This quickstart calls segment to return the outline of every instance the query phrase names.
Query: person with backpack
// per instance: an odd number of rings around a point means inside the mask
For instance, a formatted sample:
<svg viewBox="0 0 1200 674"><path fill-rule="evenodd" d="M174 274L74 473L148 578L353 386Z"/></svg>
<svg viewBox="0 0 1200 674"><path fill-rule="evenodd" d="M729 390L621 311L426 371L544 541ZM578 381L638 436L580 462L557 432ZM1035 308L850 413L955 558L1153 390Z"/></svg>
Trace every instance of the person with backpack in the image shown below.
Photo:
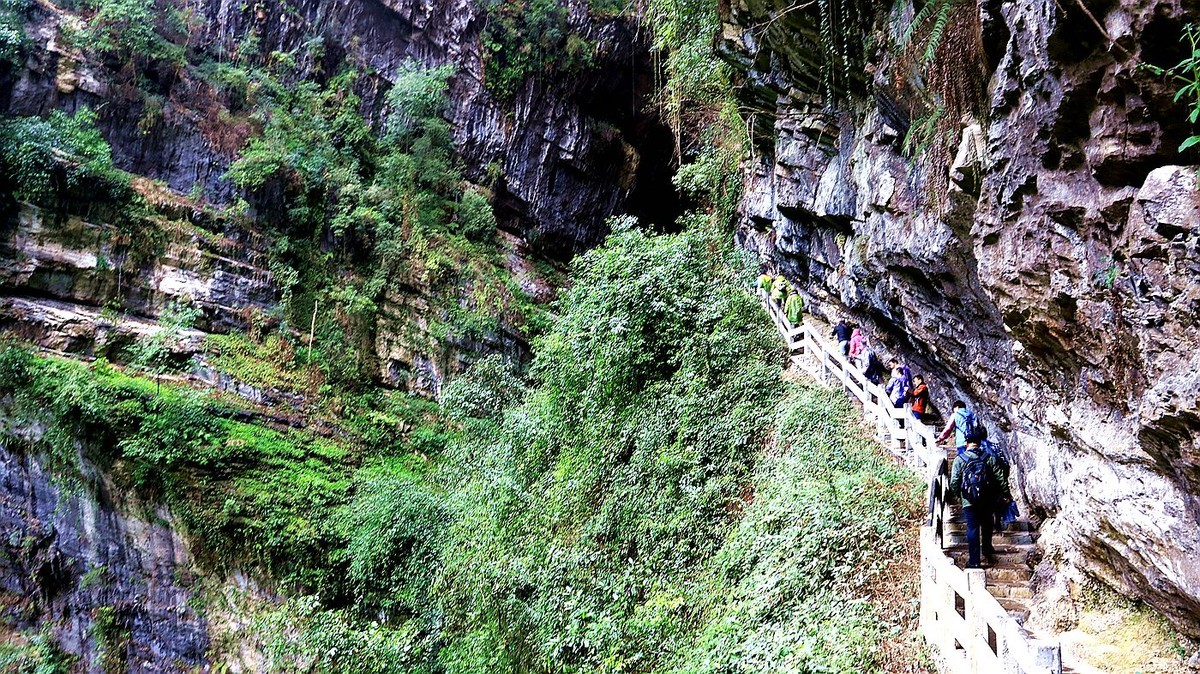
<svg viewBox="0 0 1200 674"><path fill-rule="evenodd" d="M885 370L882 363L868 342L865 344L863 352L860 357L863 364L860 364L867 379L877 385L882 384Z"/></svg>
<svg viewBox="0 0 1200 674"><path fill-rule="evenodd" d="M788 321L794 326L798 325L802 322L804 309L804 303L802 298L793 289L785 301L783 308Z"/></svg>
<svg viewBox="0 0 1200 674"><path fill-rule="evenodd" d="M953 404L953 411L946 425L938 438L938 443L943 442L953 434L955 441L955 446L960 456L962 455L967 442L967 435L979 436L981 425L973 412L967 408L966 403L961 400L956 400Z"/></svg>
<svg viewBox="0 0 1200 674"><path fill-rule="evenodd" d="M1020 515L1018 507L1009 494L997 494L994 512L994 531L1001 531L1010 523L1016 520ZM1004 450L996 443L989 440L986 426L980 425L978 432L980 437L980 447L984 454L995 458L1000 464L1006 474L1010 474L1011 464Z"/></svg>
<svg viewBox="0 0 1200 674"><path fill-rule="evenodd" d="M1012 500L1009 495L1007 467L993 455L981 450L979 433L972 433L967 437L963 453L955 458L951 472L950 491L961 499L963 516L965 521L968 552L967 569L981 568L981 561L986 561L990 567L995 564L995 552L992 542L996 504L1006 499Z"/></svg>

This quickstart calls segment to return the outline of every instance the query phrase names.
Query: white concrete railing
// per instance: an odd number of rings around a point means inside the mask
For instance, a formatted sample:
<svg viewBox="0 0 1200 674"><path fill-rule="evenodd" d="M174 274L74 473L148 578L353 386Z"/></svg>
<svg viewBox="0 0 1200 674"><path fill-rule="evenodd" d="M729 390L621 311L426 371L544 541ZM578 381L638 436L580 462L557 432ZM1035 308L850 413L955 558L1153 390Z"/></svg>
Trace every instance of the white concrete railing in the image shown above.
<svg viewBox="0 0 1200 674"><path fill-rule="evenodd" d="M894 407L882 387L872 382L835 347L831 346L808 324L793 326L775 301L763 290L759 288L758 293L777 328L787 344L791 355L809 356L800 360L800 366L814 378L828 385L837 384L861 403L865 416L875 425L878 440L927 481L932 480L934 471L946 457L945 451L937 445L936 431L913 417L908 407Z"/></svg>
<svg viewBox="0 0 1200 674"><path fill-rule="evenodd" d="M988 591L984 569L961 570L944 551L949 509L948 504L950 468L946 450L938 446L934 429L914 418L907 406L895 408L882 388L868 379L808 324L793 325L770 295L760 288L758 293L792 355L800 355L799 365L815 379L827 385L838 385L862 404L865 417L876 427L879 441L929 484L929 518L920 535L921 563L921 597L920 628L926 640L939 650L947 672L955 674L1062 674L1060 646L1043 644L1033 640Z"/></svg>

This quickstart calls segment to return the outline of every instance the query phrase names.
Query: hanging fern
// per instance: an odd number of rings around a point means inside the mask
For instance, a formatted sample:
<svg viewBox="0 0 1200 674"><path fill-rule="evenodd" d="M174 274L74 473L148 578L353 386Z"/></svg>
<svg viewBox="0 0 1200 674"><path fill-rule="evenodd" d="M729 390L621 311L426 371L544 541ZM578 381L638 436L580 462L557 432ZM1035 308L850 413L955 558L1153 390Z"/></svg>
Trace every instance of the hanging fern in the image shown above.
<svg viewBox="0 0 1200 674"><path fill-rule="evenodd" d="M967 0L928 0L919 7L897 36L894 55L896 98L907 103L912 121L905 137L903 148L906 154L927 167L924 180L927 194L936 201L943 200L949 187L949 164L952 158L952 147L964 118L981 119L984 113L984 87L986 80L979 12L975 2Z"/></svg>
<svg viewBox="0 0 1200 674"><path fill-rule="evenodd" d="M965 0L928 0L922 8L917 11L912 20L905 29L900 40L900 47L905 50L912 42L914 35L924 31L926 25L930 26L923 41L922 54L922 62L928 64L933 61L950 22L953 11L958 5L965 4Z"/></svg>

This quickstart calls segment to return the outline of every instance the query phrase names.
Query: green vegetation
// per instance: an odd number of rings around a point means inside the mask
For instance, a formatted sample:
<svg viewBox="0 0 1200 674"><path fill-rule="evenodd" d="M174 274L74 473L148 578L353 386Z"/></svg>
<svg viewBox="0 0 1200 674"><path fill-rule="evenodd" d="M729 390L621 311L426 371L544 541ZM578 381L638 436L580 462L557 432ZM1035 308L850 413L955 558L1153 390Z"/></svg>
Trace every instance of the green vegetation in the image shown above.
<svg viewBox="0 0 1200 674"><path fill-rule="evenodd" d="M568 27L566 7L555 0L487 0L485 5L487 20L483 34L485 81L489 90L503 99L512 99L526 79L539 75L571 73L590 64L593 46L580 35Z"/></svg>
<svg viewBox="0 0 1200 674"><path fill-rule="evenodd" d="M187 16L174 3L157 3L153 0L81 0L81 10L90 15L83 35L76 36L75 42L103 53L111 54L123 62L165 62L175 67L186 65L186 48L170 37L188 34Z"/></svg>
<svg viewBox="0 0 1200 674"><path fill-rule="evenodd" d="M273 241L268 266L285 293L280 313L245 334L211 337L208 362L246 384L306 394L305 410L275 408L267 418L236 400L144 378L172 367L169 344L197 315L177 306L163 317L168 329L130 349L128 372L101 360L86 366L0 344L4 440L41 455L67 488L91 490L95 466L138 504L167 506L202 567L216 574L245 568L285 598L255 619L267 671L362 672L854 672L882 670L879 644L896 626L869 600L912 522L920 488L857 432L846 400L780 379L781 348L756 299L744 291L753 274L729 246L728 226L738 200L746 131L733 101L730 69L711 55L719 19L713 2L652 0L647 12L668 76L660 105L677 132L678 186L700 209L681 218L679 234L650 236L631 218L616 219L606 244L580 257L553 315L541 316L504 267L489 190L462 181L445 115L452 71L409 64L399 74L377 126L363 116L361 65L330 63L318 38L289 53L263 54L253 35L228 54L203 61L186 46L187 16L153 16L152 0L97 0L84 5L96 49L140 72L156 71L209 87L213 101L211 137L239 153L227 175ZM523 369L497 356L481 359L434 403L371 387L380 320L414 331L417 315L379 316L416 287L430 301L419 309L423 336L402 335L430 354L453 338L485 338L511 323L533 336L533 362ZM552 0L489 1L483 39L488 87L510 98L527 78L586 67L593 47L569 28L566 9ZM21 123L54 131L53 169L35 194L50 200L112 168L93 120L57 115ZM847 86L868 16L854 3L821 2L813 10L833 40L820 75L830 90ZM103 659L121 649L121 616L101 608L94 617ZM55 179L84 160L98 163L72 183ZM160 77L139 84L150 111ZM598 0L591 11L612 14L619 6ZM37 154L18 144L13 157Z"/></svg>
<svg viewBox="0 0 1200 674"><path fill-rule="evenodd" d="M22 639L0 643L0 670L6 674L69 674L72 670L78 659L63 652L48 633L36 633Z"/></svg>
<svg viewBox="0 0 1200 674"><path fill-rule="evenodd" d="M52 203L66 195L81 196L86 193L92 199L121 199L129 195L129 177L113 167L110 147L95 127L96 114L88 108L81 108L73 116L55 109L47 118L19 117L0 120L0 163L16 198L40 203Z"/></svg>
<svg viewBox="0 0 1200 674"><path fill-rule="evenodd" d="M1157 74L1169 77L1180 85L1174 98L1175 102L1184 101L1188 111L1187 121L1195 128L1200 121L1200 25L1190 24L1184 27L1183 41L1189 46L1191 53L1179 63L1167 70L1150 64L1146 67ZM1179 146L1178 150L1182 152L1200 144L1200 134L1194 134L1187 137Z"/></svg>
<svg viewBox="0 0 1200 674"><path fill-rule="evenodd" d="M949 187L949 168L963 119L968 118L983 121L986 110L984 93L987 79L981 35L979 11L975 4L961 0L929 0L916 11L913 18L894 39L893 60L893 79L898 90L893 93L909 108L911 120L904 141L904 152L927 169L924 178L926 193L936 204L943 201Z"/></svg>
<svg viewBox="0 0 1200 674"><path fill-rule="evenodd" d="M282 333L272 332L256 341L243 332L207 336L206 356L209 363L220 372L227 374L239 381L252 386L272 388L290 392L304 392L309 390L320 370L308 366L307 351L303 345L297 346Z"/></svg>
<svg viewBox="0 0 1200 674"><path fill-rule="evenodd" d="M28 12L32 4L32 0L0 0L0 61L5 61L13 65L19 65L29 45L29 40L25 27Z"/></svg>
<svg viewBox="0 0 1200 674"><path fill-rule="evenodd" d="M181 303L173 302L165 306L158 320L161 329L150 336L140 339L127 350L126 359L129 364L158 374L181 368L182 364L177 362L173 357L172 348L181 337L183 332L193 327L201 312L198 308Z"/></svg>
<svg viewBox="0 0 1200 674"><path fill-rule="evenodd" d="M90 635L96 645L96 660L102 671L108 674L119 674L128 670L129 666L127 655L130 637L130 629L118 610L112 606L100 606L93 610Z"/></svg>
<svg viewBox="0 0 1200 674"><path fill-rule="evenodd" d="M873 671L886 626L869 603L854 600L880 581L920 489L858 433L848 403L827 393L780 381L778 342L755 299L744 292L748 274L730 260L721 233L697 225L678 235L651 236L625 225L575 265L576 285L559 301L560 314L535 345L535 360L526 375L490 358L449 387L440 407L395 396L342 397L338 414L344 442L234 421L213 399L121 374L102 362L90 367L31 355L11 345L0 349L0 386L16 392L8 416L39 420L46 431L32 444L44 450L63 475L79 465L73 438L87 438L87 455L125 487L169 505L208 566L255 566L296 597L261 618L271 671L338 671L352 660L367 671L709 671L714 662L731 671L752 671L766 662L784 662L795 671Z"/></svg>

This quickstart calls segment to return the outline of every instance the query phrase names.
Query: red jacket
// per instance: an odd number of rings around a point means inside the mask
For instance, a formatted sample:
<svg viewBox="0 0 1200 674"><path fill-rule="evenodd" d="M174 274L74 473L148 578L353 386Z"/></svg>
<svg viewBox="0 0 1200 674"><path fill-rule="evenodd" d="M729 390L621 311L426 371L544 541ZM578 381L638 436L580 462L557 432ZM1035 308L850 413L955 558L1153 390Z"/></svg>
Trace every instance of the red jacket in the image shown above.
<svg viewBox="0 0 1200 674"><path fill-rule="evenodd" d="M928 405L929 395L927 384L922 383L913 388L911 395L912 401L912 410L917 413L925 413Z"/></svg>

